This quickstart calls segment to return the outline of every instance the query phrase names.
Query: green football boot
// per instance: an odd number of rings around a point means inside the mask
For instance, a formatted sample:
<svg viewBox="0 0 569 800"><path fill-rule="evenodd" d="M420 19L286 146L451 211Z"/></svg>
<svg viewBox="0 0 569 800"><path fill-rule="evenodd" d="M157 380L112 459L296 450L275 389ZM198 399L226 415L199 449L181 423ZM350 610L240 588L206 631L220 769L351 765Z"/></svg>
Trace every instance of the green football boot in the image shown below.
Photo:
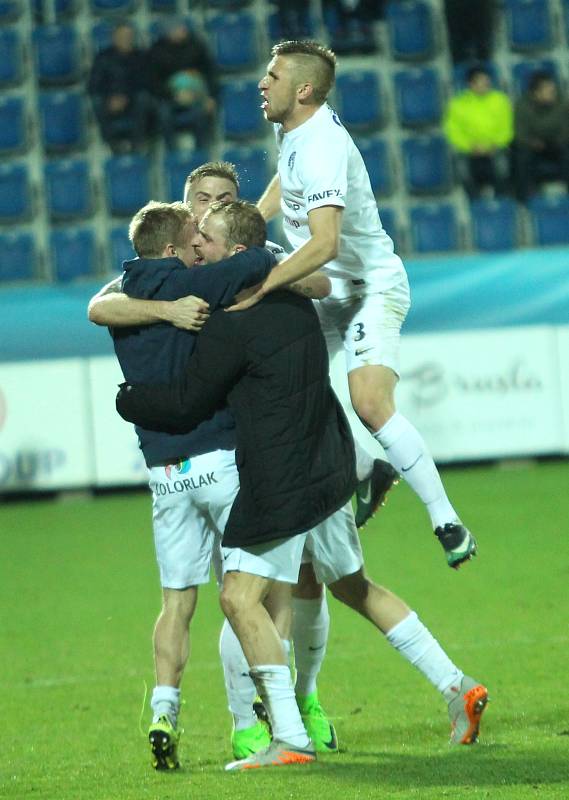
<svg viewBox="0 0 569 800"><path fill-rule="evenodd" d="M463 564L477 554L477 543L474 537L467 528L459 522L456 522L437 527L434 533L439 540L445 552L448 566L454 569L458 569Z"/></svg>
<svg viewBox="0 0 569 800"><path fill-rule="evenodd" d="M231 738L231 742L234 758L238 760L246 758L269 746L271 742L271 736L266 723L258 721L254 726L239 730L233 730Z"/></svg>
<svg viewBox="0 0 569 800"><path fill-rule="evenodd" d="M175 728L171 723L168 716L164 715L150 725L148 735L151 748L151 763L153 768L157 770L169 770L178 769L180 765L178 757L178 745L180 737L182 731Z"/></svg>
<svg viewBox="0 0 569 800"><path fill-rule="evenodd" d="M318 700L318 692L316 691L306 696L296 695L296 700L307 732L314 746L315 750L319 753L334 753L338 752L338 744L336 732L333 724L329 721Z"/></svg>

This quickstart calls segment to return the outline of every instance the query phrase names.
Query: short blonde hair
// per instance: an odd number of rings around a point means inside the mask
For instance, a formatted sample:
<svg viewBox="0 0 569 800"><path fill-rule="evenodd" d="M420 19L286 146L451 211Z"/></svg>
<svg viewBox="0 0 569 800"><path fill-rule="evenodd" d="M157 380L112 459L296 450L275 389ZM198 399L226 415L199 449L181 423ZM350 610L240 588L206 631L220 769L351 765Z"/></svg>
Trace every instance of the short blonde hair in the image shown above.
<svg viewBox="0 0 569 800"><path fill-rule="evenodd" d="M279 56L290 57L294 60L296 76L300 81L312 83L313 91L313 96L315 103L320 105L324 103L335 81L336 57L332 50L315 41L307 40L289 40L274 45L271 51L272 56Z"/></svg>
<svg viewBox="0 0 569 800"><path fill-rule="evenodd" d="M223 161L215 161L203 164L192 171L187 177L185 183L185 193L197 182L206 177L214 177L226 179L233 183L238 195L239 189L239 180L237 171L235 165L229 162Z"/></svg>
<svg viewBox="0 0 569 800"><path fill-rule="evenodd" d="M208 217L212 215L222 215L226 230L226 242L229 247L241 244L247 248L255 246L265 247L267 230L265 220L256 206L244 200L237 200L229 203L216 202L211 205L206 213Z"/></svg>
<svg viewBox="0 0 569 800"><path fill-rule="evenodd" d="M142 258L160 258L168 243L178 247L184 246L186 242L186 226L193 221L192 213L188 206L181 202L167 203L154 201L150 201L134 215L129 226L129 238L138 256Z"/></svg>

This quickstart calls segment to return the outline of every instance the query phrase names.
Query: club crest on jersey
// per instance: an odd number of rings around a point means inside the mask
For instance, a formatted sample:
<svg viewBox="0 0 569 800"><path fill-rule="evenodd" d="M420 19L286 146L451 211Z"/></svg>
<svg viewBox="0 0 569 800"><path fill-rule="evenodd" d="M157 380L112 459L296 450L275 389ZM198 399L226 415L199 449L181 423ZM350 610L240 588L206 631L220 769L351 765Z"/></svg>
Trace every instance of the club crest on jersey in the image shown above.
<svg viewBox="0 0 569 800"><path fill-rule="evenodd" d="M289 157L288 162L288 166L289 170L292 170L294 166L296 155L296 151L293 151Z"/></svg>
<svg viewBox="0 0 569 800"><path fill-rule="evenodd" d="M336 124L341 127L343 127L343 126L340 120L336 111L332 111L332 118L335 124Z"/></svg>

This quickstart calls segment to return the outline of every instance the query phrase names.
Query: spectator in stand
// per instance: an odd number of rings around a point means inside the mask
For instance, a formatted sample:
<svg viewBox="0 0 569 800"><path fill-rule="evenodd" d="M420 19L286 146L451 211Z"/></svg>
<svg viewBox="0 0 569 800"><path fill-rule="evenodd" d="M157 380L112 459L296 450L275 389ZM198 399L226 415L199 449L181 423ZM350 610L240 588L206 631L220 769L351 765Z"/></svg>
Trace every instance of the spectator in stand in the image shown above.
<svg viewBox="0 0 569 800"><path fill-rule="evenodd" d="M149 131L150 107L150 97L147 90L145 53L135 45L135 31L129 23L119 22L112 32L112 43L97 54L92 65L88 81L88 89L103 140L109 145L114 152L127 152L138 149L143 146L147 139Z"/></svg>
<svg viewBox="0 0 569 800"><path fill-rule="evenodd" d="M515 108L514 177L517 197L522 202L526 200L537 183L541 180L560 180L565 182L569 191L569 103L561 98L555 79L548 72L537 71L530 77L527 90L518 101Z"/></svg>
<svg viewBox="0 0 569 800"><path fill-rule="evenodd" d="M509 169L509 146L513 138L513 111L510 99L504 92L494 89L488 72L483 66L474 66L467 72L467 88L450 100L445 112L443 124L444 132L456 155L458 176L470 197L476 197L490 189L496 194L501 195L508 189Z"/></svg>
<svg viewBox="0 0 569 800"><path fill-rule="evenodd" d="M276 0L278 25L278 39L303 39L310 37L309 4L304 0Z"/></svg>
<svg viewBox="0 0 569 800"><path fill-rule="evenodd" d="M150 86L156 101L159 132L164 138L169 149L176 149L176 133L193 133L196 148L207 148L212 139L218 90L215 72L215 64L205 41L187 26L184 20L174 19L168 23L164 34L151 47L148 55Z"/></svg>
<svg viewBox="0 0 569 800"><path fill-rule="evenodd" d="M491 57L494 22L494 0L478 0L474 2L470 0L445 0L444 7L447 27L449 47L451 52L452 59L455 64L471 60L486 61Z"/></svg>
<svg viewBox="0 0 569 800"><path fill-rule="evenodd" d="M384 5L383 0L323 0L324 10L334 11L339 25L332 38L332 45L335 51L341 53L370 53L377 50L372 28L373 21L381 17Z"/></svg>

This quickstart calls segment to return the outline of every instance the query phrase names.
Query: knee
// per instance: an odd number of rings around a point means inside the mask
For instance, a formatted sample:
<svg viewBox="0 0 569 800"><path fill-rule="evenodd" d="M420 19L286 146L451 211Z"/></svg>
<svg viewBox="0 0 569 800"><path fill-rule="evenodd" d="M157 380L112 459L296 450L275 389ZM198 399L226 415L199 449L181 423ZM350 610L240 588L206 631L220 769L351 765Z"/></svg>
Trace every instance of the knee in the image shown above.
<svg viewBox="0 0 569 800"><path fill-rule="evenodd" d="M361 570L351 575L347 576L329 585L329 589L335 598L346 605L357 610L361 609L364 605L368 596L370 585L368 580Z"/></svg>
<svg viewBox="0 0 569 800"><path fill-rule="evenodd" d="M194 613L197 601L197 587L189 587L188 589L182 590L164 590L162 611L162 615L179 621L184 624L189 625Z"/></svg>
<svg viewBox="0 0 569 800"><path fill-rule="evenodd" d="M394 400L387 394L379 392L373 395L370 393L365 393L353 399L353 407L363 424L373 431L379 430L395 412Z"/></svg>

